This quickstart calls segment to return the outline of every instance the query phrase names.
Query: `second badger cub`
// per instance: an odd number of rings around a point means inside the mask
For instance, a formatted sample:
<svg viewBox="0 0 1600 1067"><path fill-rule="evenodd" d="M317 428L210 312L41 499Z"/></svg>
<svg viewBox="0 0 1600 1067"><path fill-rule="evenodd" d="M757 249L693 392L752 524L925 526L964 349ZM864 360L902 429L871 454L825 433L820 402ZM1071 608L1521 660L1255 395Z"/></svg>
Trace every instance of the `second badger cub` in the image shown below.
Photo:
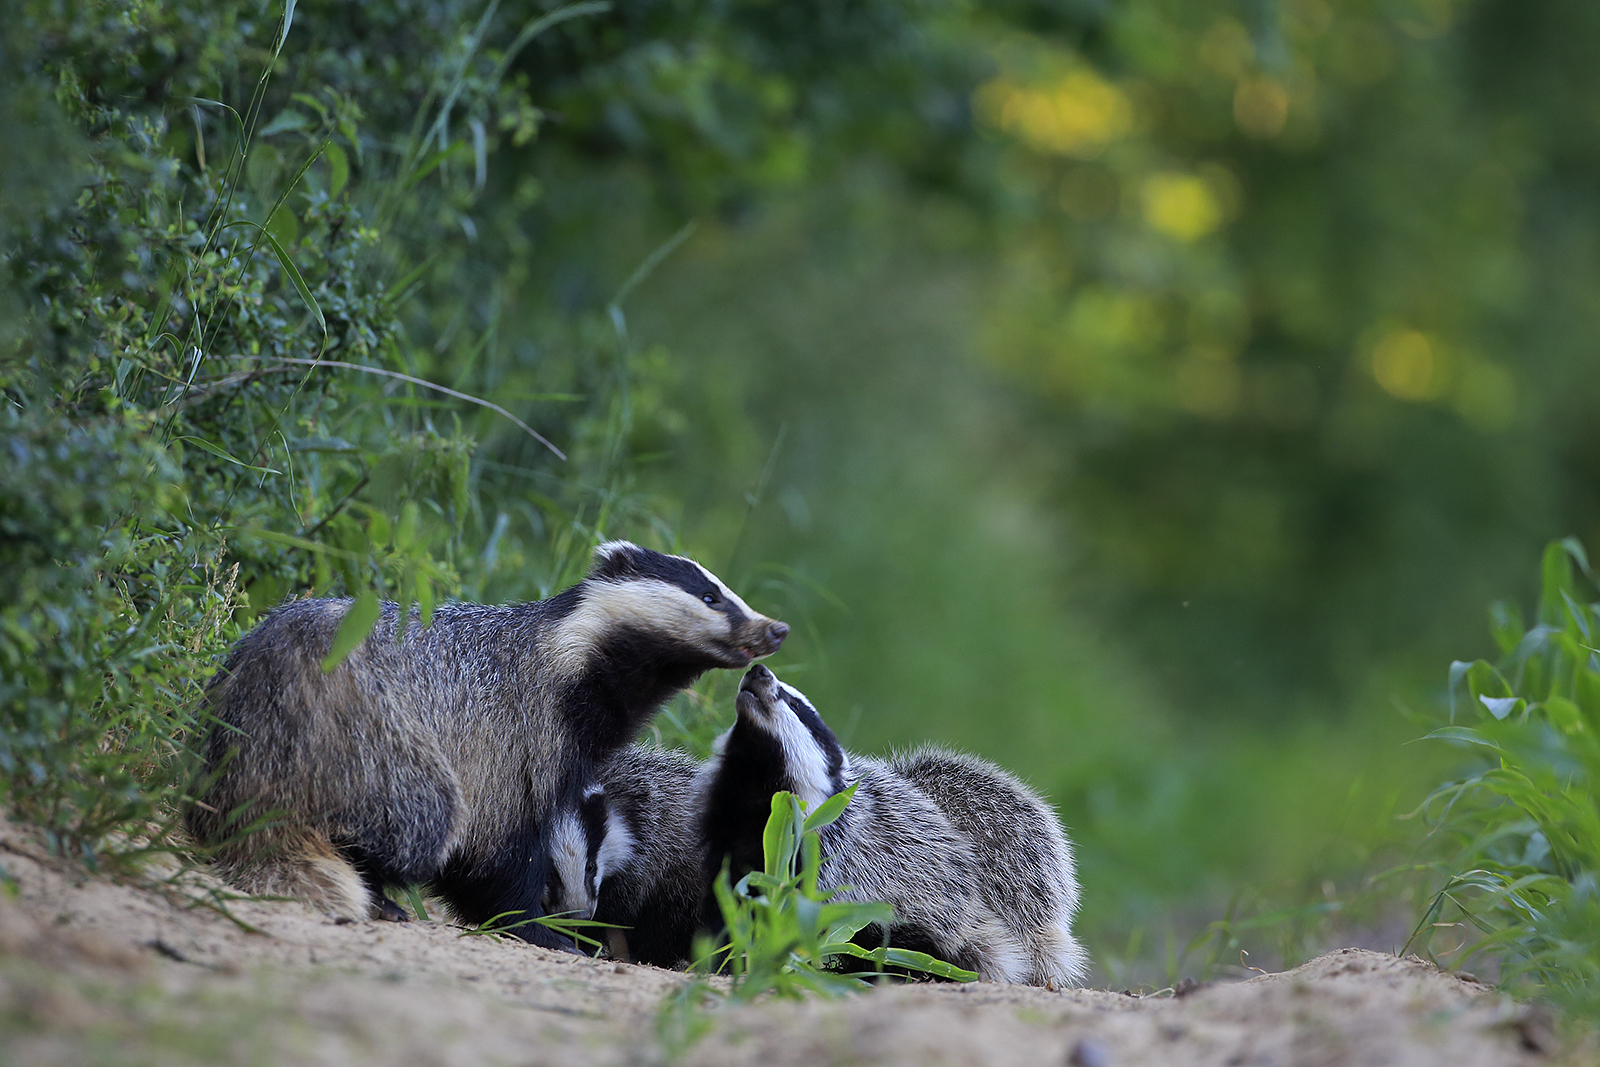
<svg viewBox="0 0 1600 1067"><path fill-rule="evenodd" d="M245 891L295 896L340 918L359 919L384 910L383 886L423 882L465 920L476 924L513 911L537 917L549 876L551 815L579 804L596 764L627 743L666 699L710 668L742 668L777 649L789 627L755 613L699 564L622 542L599 545L591 571L581 583L545 601L505 606L453 604L440 607L426 628L388 603L371 635L330 673L320 666L351 602L311 599L286 603L239 640L206 692L215 722L203 746L208 770L200 797L185 817L192 836L213 848L223 877ZM565 941L536 923L516 932L546 947L566 947Z"/></svg>
<svg viewBox="0 0 1600 1067"><path fill-rule="evenodd" d="M793 791L810 807L856 783L857 793L838 821L820 831L824 860L818 884L823 890L849 886L839 899L888 902L897 916L888 934L892 945L923 951L977 973L984 980L1057 986L1077 984L1086 976L1086 956L1069 930L1079 895L1070 848L1047 805L1017 780L985 761L930 749L887 761L847 754L804 695L758 665L747 672L738 695L736 724L718 743L704 797L704 826L710 865L717 866L728 856L735 876L761 865L762 832L775 790Z"/></svg>
<svg viewBox="0 0 1600 1067"><path fill-rule="evenodd" d="M700 919L705 887L703 876L704 857L696 799L701 763L684 753L635 744L619 750L597 769L598 781L588 788L581 803L558 814L552 840L552 871L546 897L546 912L565 913L615 925L604 931L611 957L668 968L686 964Z"/></svg>

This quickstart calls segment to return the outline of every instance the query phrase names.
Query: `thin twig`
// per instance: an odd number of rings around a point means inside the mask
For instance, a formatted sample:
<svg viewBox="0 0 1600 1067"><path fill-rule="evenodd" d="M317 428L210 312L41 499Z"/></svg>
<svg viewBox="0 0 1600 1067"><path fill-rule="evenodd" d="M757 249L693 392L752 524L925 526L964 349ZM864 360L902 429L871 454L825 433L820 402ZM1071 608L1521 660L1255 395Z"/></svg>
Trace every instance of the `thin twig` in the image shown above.
<svg viewBox="0 0 1600 1067"><path fill-rule="evenodd" d="M300 366L336 366L348 371L364 371L369 374L378 374L384 378L394 378L456 398L500 414L521 427L526 434L554 453L561 459L566 459L566 454L536 430L496 403L432 382L395 371L385 370L379 366L364 366L359 363L345 363L340 360L298 360L298 358L281 357L279 363L295 363Z"/></svg>

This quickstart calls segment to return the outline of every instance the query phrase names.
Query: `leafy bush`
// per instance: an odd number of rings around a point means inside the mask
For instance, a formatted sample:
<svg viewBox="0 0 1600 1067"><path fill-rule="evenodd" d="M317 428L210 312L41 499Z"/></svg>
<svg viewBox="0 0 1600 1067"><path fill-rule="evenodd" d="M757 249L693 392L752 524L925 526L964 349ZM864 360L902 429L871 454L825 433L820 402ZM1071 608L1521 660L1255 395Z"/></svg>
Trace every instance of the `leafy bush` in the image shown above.
<svg viewBox="0 0 1600 1067"><path fill-rule="evenodd" d="M1600 1012L1600 810L1595 799L1600 780L1600 608L1586 554L1575 539L1550 544L1543 555L1541 596L1536 622L1526 630L1516 607L1499 603L1491 610L1492 632L1504 656L1499 663L1455 662L1450 671L1450 722L1427 736L1469 746L1477 753L1471 772L1436 789L1424 806L1443 857L1437 866L1448 878L1431 900L1418 928L1418 939L1431 946L1442 929L1470 935L1456 962L1483 956L1498 963L1503 981L1519 991L1547 994L1592 1016Z"/></svg>
<svg viewBox="0 0 1600 1067"><path fill-rule="evenodd" d="M26 3L7 27L0 131L58 151L5 172L12 210L0 217L10 315L0 354L0 430L7 449L0 498L0 804L48 829L62 848L93 857L111 835L159 841L174 792L185 780L200 688L228 643L259 613L290 595L337 593L431 604L473 582L478 589L509 561L549 586L580 567L594 529L565 508L589 473L625 469L620 448L552 479L539 513L482 517L497 483L473 467L484 433L472 414L489 408L526 443L494 450L521 477L549 465L556 451L502 407L421 378L428 321L404 321L406 302L436 294L432 308L470 317L459 296L414 265L418 248L443 256L459 245L474 197L472 173L439 169L474 136L364 127L361 107L331 86L278 95L270 76L291 33L293 10L259 21L252 5L102 3ZM453 83L455 57L420 52L409 70L423 81L412 107L440 115L485 104ZM564 417L561 435L605 440L610 398ZM577 375L613 379L614 348L576 352ZM567 527L547 536L546 519Z"/></svg>

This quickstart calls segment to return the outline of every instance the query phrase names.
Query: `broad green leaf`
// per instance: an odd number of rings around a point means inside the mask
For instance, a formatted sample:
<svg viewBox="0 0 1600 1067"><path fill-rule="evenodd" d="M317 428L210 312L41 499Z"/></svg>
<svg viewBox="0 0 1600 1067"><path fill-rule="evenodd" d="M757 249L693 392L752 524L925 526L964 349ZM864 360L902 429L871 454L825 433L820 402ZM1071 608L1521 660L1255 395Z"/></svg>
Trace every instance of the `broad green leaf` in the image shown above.
<svg viewBox="0 0 1600 1067"><path fill-rule="evenodd" d="M299 226L297 217L287 204L278 207L266 225L266 229L282 247L293 247L298 241Z"/></svg>
<svg viewBox="0 0 1600 1067"><path fill-rule="evenodd" d="M271 136L278 133L303 130L309 126L310 122L303 113L291 107L280 112L259 131L258 135L264 137Z"/></svg>
<svg viewBox="0 0 1600 1067"><path fill-rule="evenodd" d="M371 549L382 549L389 546L391 538L391 527L388 517L382 510L375 508L369 512L368 523L368 537Z"/></svg>
<svg viewBox="0 0 1600 1067"><path fill-rule="evenodd" d="M338 144L330 141L324 150L330 164L329 185L329 197L337 197L346 186L349 176L349 163L345 152Z"/></svg>
<svg viewBox="0 0 1600 1067"><path fill-rule="evenodd" d="M1520 608L1514 603L1506 601L1497 601L1490 605L1489 613L1491 633L1502 654L1510 654L1516 649L1525 630ZM1452 664L1452 675L1456 665Z"/></svg>
<svg viewBox="0 0 1600 1067"><path fill-rule="evenodd" d="M377 594L370 589L363 592L353 601L336 633L328 653L321 665L324 672L332 672L359 645L370 635L378 620L380 613L380 604Z"/></svg>
<svg viewBox="0 0 1600 1067"><path fill-rule="evenodd" d="M836 821L843 813L858 789L860 783L854 783L842 792L835 794L822 802L806 817L803 827L805 831L817 830Z"/></svg>
<svg viewBox="0 0 1600 1067"><path fill-rule="evenodd" d="M1541 564L1541 599L1539 609L1540 621L1549 625L1562 626L1564 622L1563 594L1573 591L1574 585L1571 546L1564 542L1552 542L1545 549Z"/></svg>
<svg viewBox="0 0 1600 1067"><path fill-rule="evenodd" d="M1496 698L1485 696L1479 696L1479 701L1496 720L1503 720L1514 711L1515 711L1522 702L1516 698Z"/></svg>
<svg viewBox="0 0 1600 1067"><path fill-rule="evenodd" d="M402 508L400 519L395 535L395 548L403 553L416 545L420 513L414 501L407 501Z"/></svg>

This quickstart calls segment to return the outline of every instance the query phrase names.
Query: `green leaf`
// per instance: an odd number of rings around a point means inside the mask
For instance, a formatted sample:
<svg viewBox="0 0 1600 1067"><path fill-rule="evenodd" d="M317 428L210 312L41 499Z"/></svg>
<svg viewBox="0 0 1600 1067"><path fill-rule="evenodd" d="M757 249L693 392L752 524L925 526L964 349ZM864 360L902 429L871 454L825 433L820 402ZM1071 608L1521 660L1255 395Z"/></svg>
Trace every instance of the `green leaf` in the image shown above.
<svg viewBox="0 0 1600 1067"><path fill-rule="evenodd" d="M311 124L303 113L292 107L286 108L277 115L260 130L258 136L267 137L278 133L304 130Z"/></svg>
<svg viewBox="0 0 1600 1067"><path fill-rule="evenodd" d="M800 803L796 795L786 791L779 791L773 794L771 801L771 813L763 832L763 850L765 869L769 875L782 877L790 874L797 849L797 829L803 822Z"/></svg>
<svg viewBox="0 0 1600 1067"><path fill-rule="evenodd" d="M383 549L389 546L391 538L391 529L388 517L382 510L373 507L368 514L368 537L371 547L375 549Z"/></svg>
<svg viewBox="0 0 1600 1067"><path fill-rule="evenodd" d="M273 58L276 59L279 55L292 25L297 0L286 0L280 33L273 51Z"/></svg>
<svg viewBox="0 0 1600 1067"><path fill-rule="evenodd" d="M1566 734L1574 734L1583 729L1584 719L1578 705L1569 699L1556 695L1545 700L1542 705L1545 715L1552 725Z"/></svg>
<svg viewBox="0 0 1600 1067"><path fill-rule="evenodd" d="M817 806L806 818L802 829L807 832L817 830L836 821L843 813L858 789L860 783L854 783L845 790L830 797Z"/></svg>
<svg viewBox="0 0 1600 1067"><path fill-rule="evenodd" d="M259 473L278 475L283 472L272 468L257 466L241 461L213 443L197 436L187 435L178 435L174 440L186 442L230 463L251 471Z"/></svg>
<svg viewBox="0 0 1600 1067"><path fill-rule="evenodd" d="M886 959L890 965L931 974L951 980L962 982L975 982L978 978L978 973L957 967L946 961L938 959L926 953L891 947L887 950Z"/></svg>
<svg viewBox="0 0 1600 1067"><path fill-rule="evenodd" d="M270 230L262 229L261 231L278 260L285 274L291 281L305 303L314 314L325 335L327 332L327 325L321 309L300 273L280 243ZM279 213L275 212L274 217Z"/></svg>
<svg viewBox="0 0 1600 1067"><path fill-rule="evenodd" d="M292 247L297 243L299 230L298 218L286 204L278 207L266 225L266 230L284 247Z"/></svg>
<svg viewBox="0 0 1600 1067"><path fill-rule="evenodd" d="M414 501L407 501L402 508L400 519L395 535L395 548L403 553L416 545L420 516L418 508Z"/></svg>
<svg viewBox="0 0 1600 1067"><path fill-rule="evenodd" d="M1499 750L1500 746L1481 732L1473 728L1465 727L1448 726L1436 729L1427 734L1424 739L1441 739L1462 741Z"/></svg>
<svg viewBox="0 0 1600 1067"><path fill-rule="evenodd" d="M1496 720L1503 720L1515 711L1520 710L1519 706L1524 703L1519 699L1510 697L1498 698L1486 696L1479 696L1479 701Z"/></svg>
<svg viewBox="0 0 1600 1067"><path fill-rule="evenodd" d="M337 197L346 186L349 176L349 163L345 152L338 144L330 141L324 150L330 164L329 191L330 197Z"/></svg>
<svg viewBox="0 0 1600 1067"><path fill-rule="evenodd" d="M321 664L323 672L332 672L359 645L370 635L378 620L380 613L380 604L377 594L370 589L361 593L350 606L336 633L328 653Z"/></svg>
<svg viewBox="0 0 1600 1067"><path fill-rule="evenodd" d="M1576 546L1581 554L1581 547L1570 539L1566 541L1551 542L1545 549L1541 563L1541 597L1539 609L1540 622L1559 627L1563 625L1563 594L1575 591L1572 567L1573 556L1572 549Z"/></svg>
<svg viewBox="0 0 1600 1067"><path fill-rule="evenodd" d="M1491 634L1502 653L1508 655L1516 649L1526 628L1524 625L1520 608L1515 603L1504 601L1495 601L1489 608Z"/></svg>

